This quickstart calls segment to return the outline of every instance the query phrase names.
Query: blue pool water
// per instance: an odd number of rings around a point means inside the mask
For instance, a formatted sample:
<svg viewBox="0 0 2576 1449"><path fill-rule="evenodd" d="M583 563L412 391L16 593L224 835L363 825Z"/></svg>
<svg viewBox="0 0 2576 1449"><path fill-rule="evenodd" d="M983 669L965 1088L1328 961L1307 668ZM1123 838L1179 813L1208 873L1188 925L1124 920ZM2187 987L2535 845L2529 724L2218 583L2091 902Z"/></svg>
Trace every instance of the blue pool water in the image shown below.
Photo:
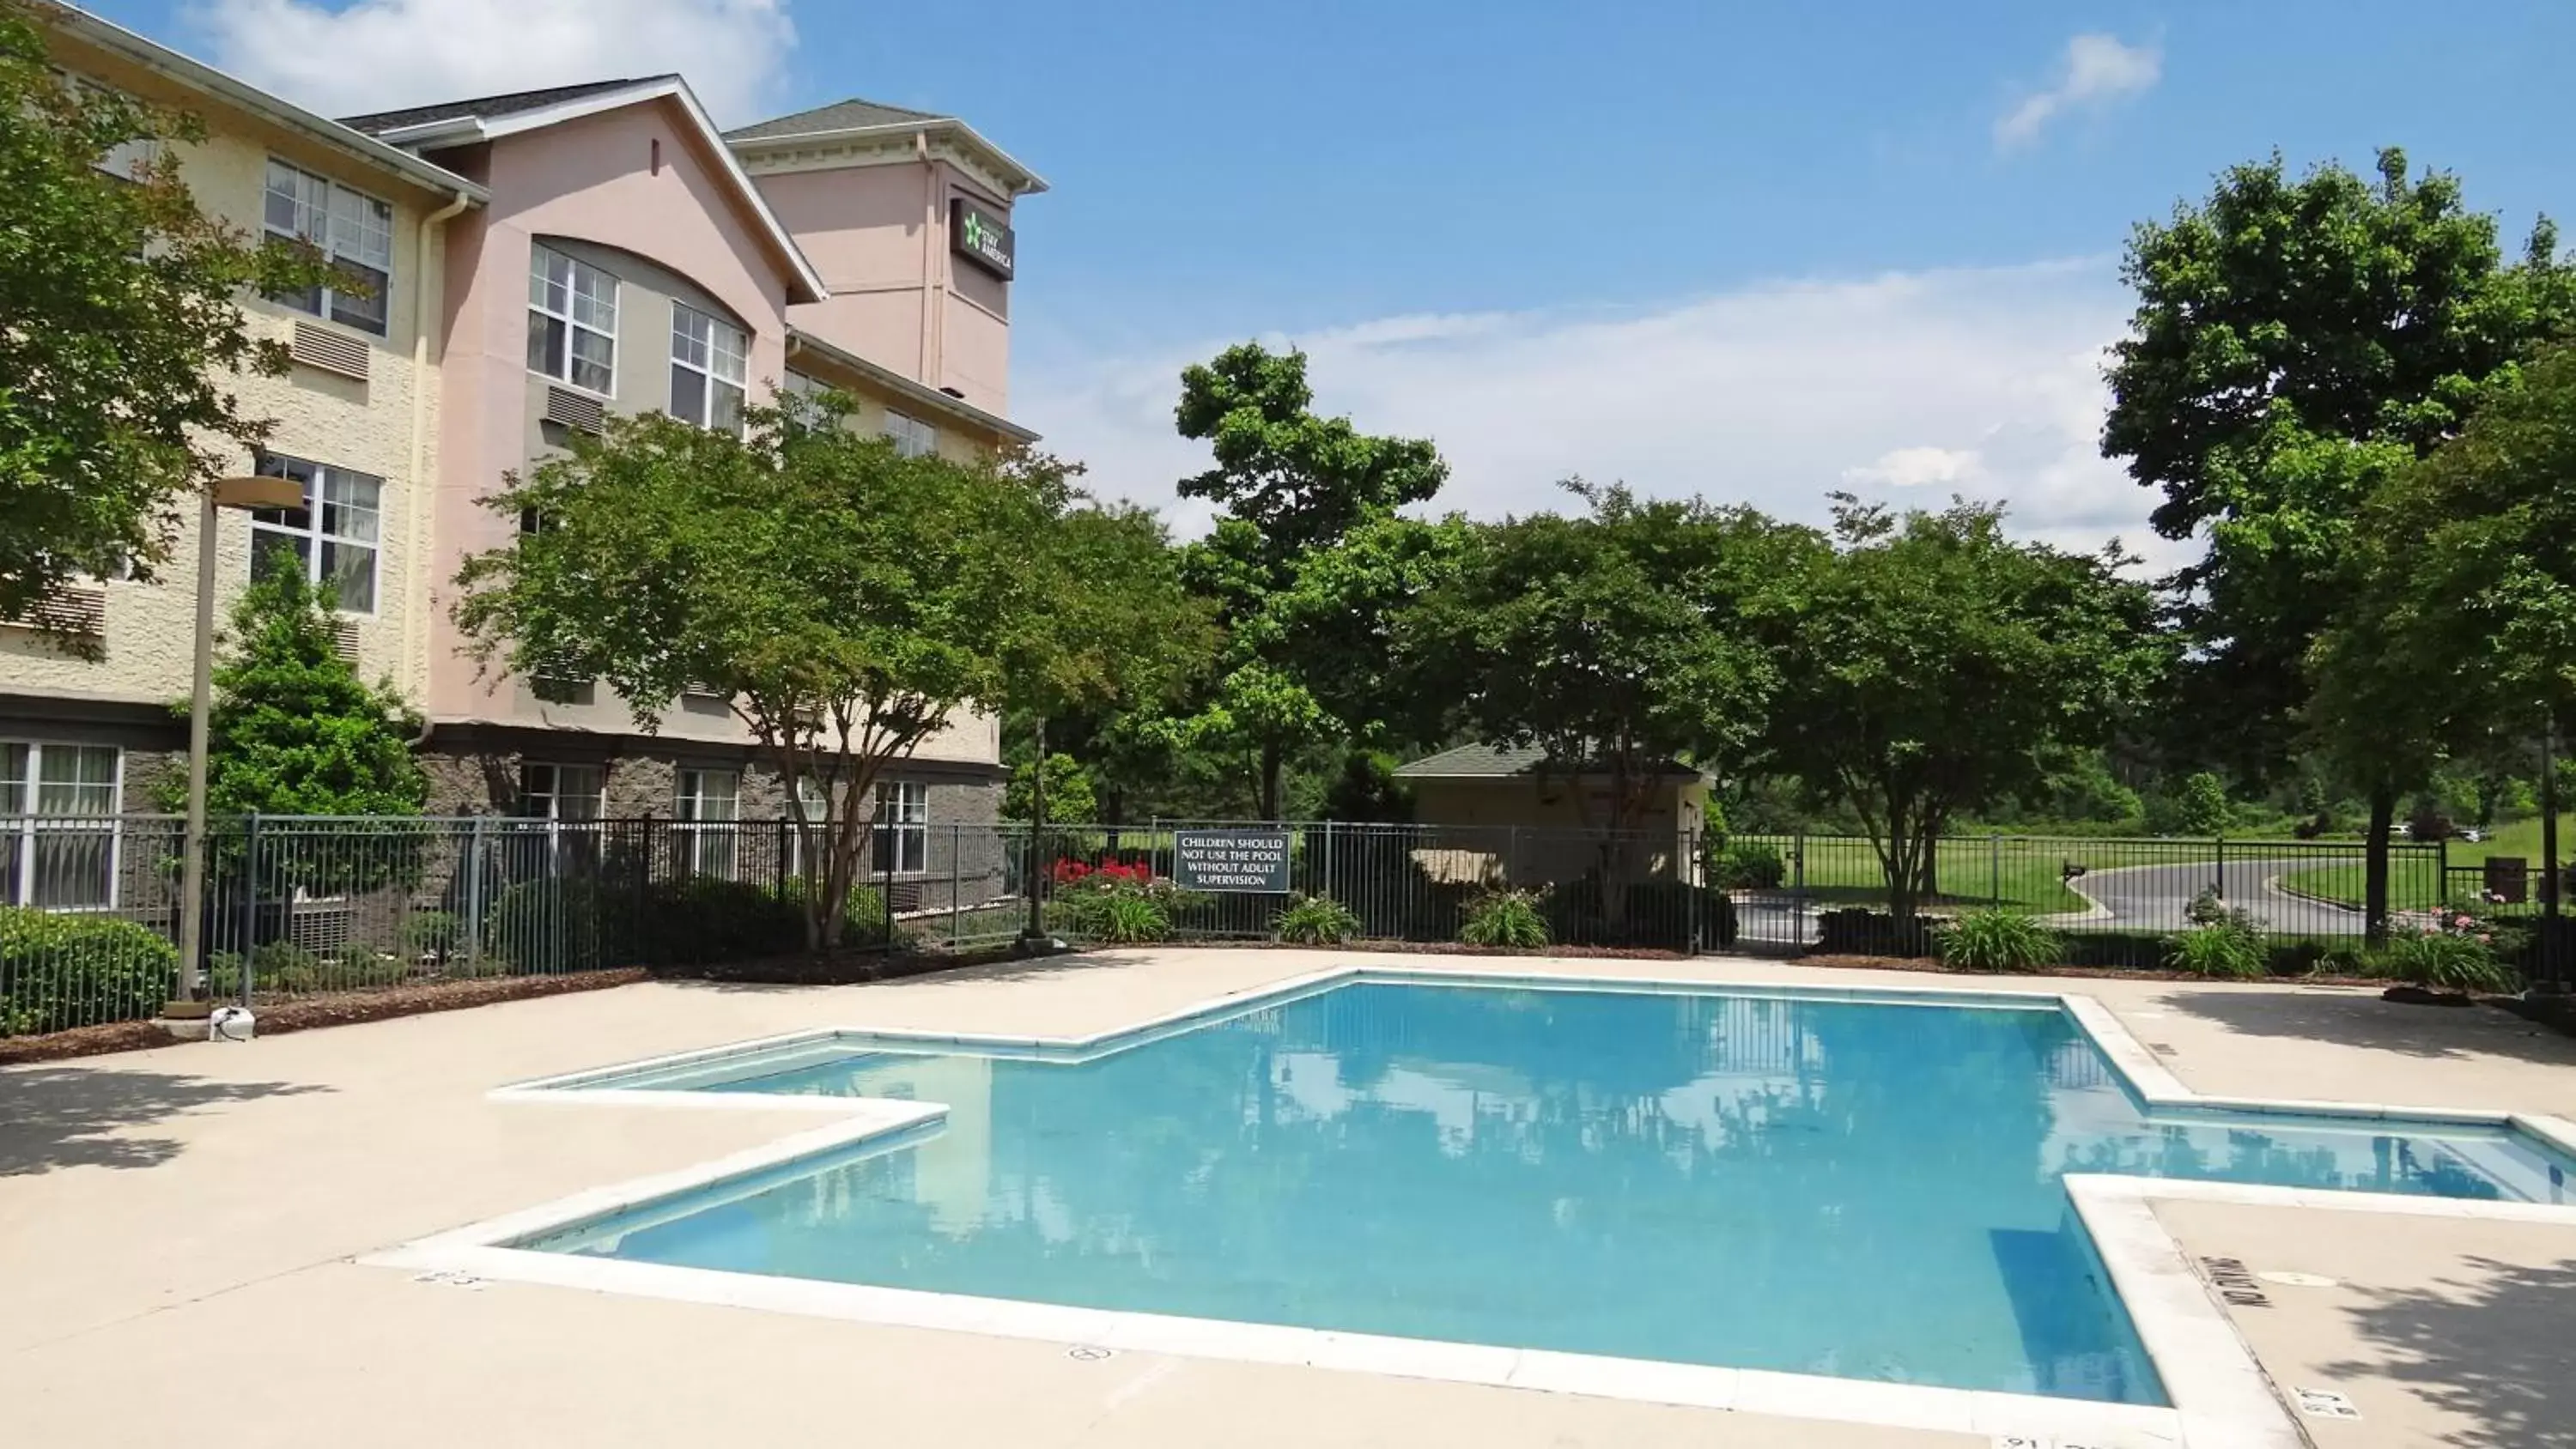
<svg viewBox="0 0 2576 1449"><path fill-rule="evenodd" d="M524 1246L658 1263L1135 1311L2152 1404L2164 1395L2062 1194L2062 1173L2110 1172L2389 1192L2555 1200L2568 1168L2506 1131L2280 1116L2143 1113L2072 1020L2053 1008L1931 1006L1745 995L1645 994L1364 982L1077 1059L922 1052L854 1041L622 1085L906 1097L949 1104L946 1126L894 1149L850 1154L606 1218Z"/></svg>

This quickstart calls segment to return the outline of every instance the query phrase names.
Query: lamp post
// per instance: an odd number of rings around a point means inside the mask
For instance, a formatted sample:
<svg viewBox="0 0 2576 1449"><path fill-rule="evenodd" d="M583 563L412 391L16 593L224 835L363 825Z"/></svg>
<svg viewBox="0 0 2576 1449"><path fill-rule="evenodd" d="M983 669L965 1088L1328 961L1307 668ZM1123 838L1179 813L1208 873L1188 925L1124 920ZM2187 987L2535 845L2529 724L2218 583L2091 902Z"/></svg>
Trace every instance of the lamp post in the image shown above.
<svg viewBox="0 0 2576 1449"><path fill-rule="evenodd" d="M184 1000L196 999L202 947L206 816L218 510L298 509L306 505L301 483L289 478L263 476L238 476L212 480L201 494L188 773L181 896L179 987Z"/></svg>

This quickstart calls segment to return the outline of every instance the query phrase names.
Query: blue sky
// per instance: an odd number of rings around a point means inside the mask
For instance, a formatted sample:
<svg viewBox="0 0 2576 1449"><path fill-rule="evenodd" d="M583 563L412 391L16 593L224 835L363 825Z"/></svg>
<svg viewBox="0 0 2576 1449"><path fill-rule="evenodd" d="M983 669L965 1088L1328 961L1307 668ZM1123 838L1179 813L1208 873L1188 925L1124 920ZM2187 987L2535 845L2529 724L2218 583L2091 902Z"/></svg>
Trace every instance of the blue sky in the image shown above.
<svg viewBox="0 0 2576 1449"><path fill-rule="evenodd" d="M2458 172L2516 245L2536 210L2574 211L2566 149L2576 98L2557 70L2576 49L2576 6L2545 0L2480 4L2474 22L2401 3L2065 4L1330 3L1270 6L1009 0L922 9L779 0L184 0L116 0L105 14L325 107L354 94L366 104L662 68L684 69L728 121L854 95L961 114L1056 185L1021 208L1014 409L1093 465L1104 488L1159 501L1191 455L1166 433L1173 368L1209 347L1252 334L1309 345L1324 398L1369 426L1433 432L1460 467L1450 502L1483 513L1548 503L1548 480L1571 470L1812 514L1825 488L1850 485L1932 503L1951 488L2010 499L2026 527L2072 542L2136 529L2148 501L2085 448L2095 354L2126 312L2113 267L2129 224L2200 192L2223 165L2270 152L2363 165L2382 143Z"/></svg>

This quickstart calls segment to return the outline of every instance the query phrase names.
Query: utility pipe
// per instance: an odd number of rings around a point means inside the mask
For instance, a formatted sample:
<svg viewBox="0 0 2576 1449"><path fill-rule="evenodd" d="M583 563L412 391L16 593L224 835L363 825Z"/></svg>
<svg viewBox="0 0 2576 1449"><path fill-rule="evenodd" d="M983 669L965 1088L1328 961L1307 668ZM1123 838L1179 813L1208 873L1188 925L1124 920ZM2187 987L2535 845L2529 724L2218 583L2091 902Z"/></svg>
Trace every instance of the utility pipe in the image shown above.
<svg viewBox="0 0 2576 1449"><path fill-rule="evenodd" d="M460 189L449 203L423 217L418 227L415 252L414 337L411 382L411 409L407 477L408 499L405 546L407 581L402 658L406 674L421 693L424 719L427 715L428 663L425 632L430 570L426 544L426 516L430 487L425 475L426 463L431 322L429 288L432 235L470 204L469 196Z"/></svg>

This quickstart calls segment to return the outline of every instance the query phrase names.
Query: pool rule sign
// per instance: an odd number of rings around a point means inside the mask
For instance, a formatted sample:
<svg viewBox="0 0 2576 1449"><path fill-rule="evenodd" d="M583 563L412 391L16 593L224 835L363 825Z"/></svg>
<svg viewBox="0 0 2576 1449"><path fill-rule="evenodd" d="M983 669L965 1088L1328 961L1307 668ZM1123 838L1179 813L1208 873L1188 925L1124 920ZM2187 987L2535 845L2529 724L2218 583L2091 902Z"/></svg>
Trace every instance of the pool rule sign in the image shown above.
<svg viewBox="0 0 2576 1449"><path fill-rule="evenodd" d="M1183 890L1211 892L1286 894L1290 889L1290 835L1284 831L1175 831L1173 879Z"/></svg>

